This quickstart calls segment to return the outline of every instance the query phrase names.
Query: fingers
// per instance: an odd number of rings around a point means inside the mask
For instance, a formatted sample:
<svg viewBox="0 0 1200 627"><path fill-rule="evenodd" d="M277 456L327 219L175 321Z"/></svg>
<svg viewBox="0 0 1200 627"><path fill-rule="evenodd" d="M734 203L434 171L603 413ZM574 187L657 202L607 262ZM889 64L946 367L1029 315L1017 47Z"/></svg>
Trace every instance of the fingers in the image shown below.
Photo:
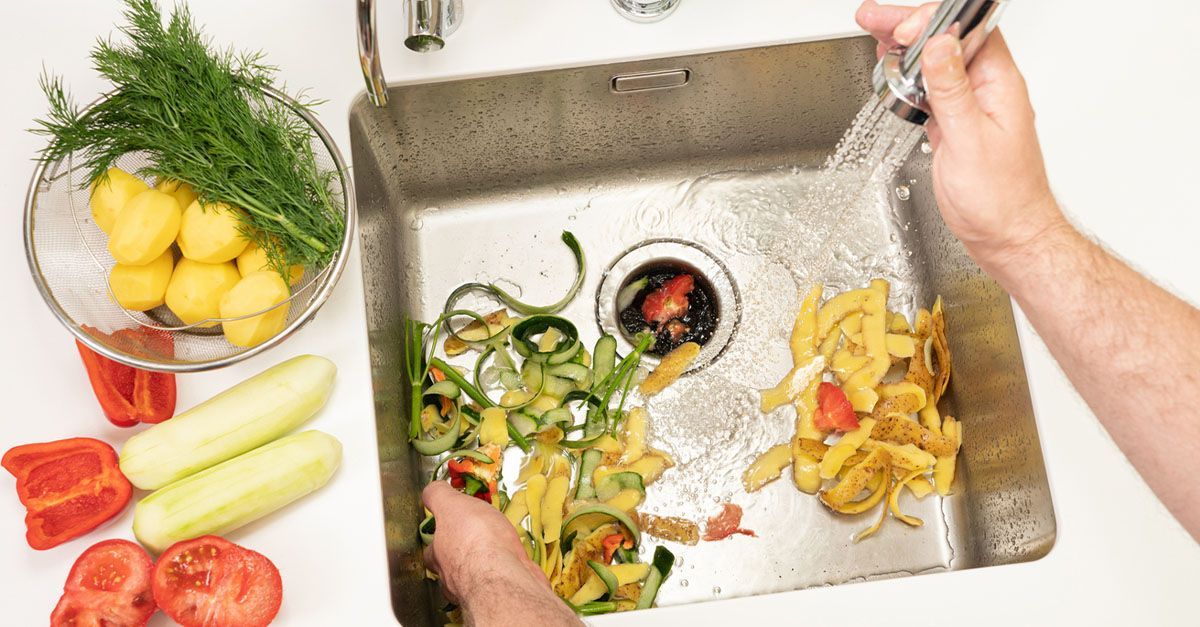
<svg viewBox="0 0 1200 627"><path fill-rule="evenodd" d="M952 35L944 34L930 39L922 53L922 68L930 104L942 135L952 142L967 140L979 134L981 124L986 118L980 106L967 73L959 40Z"/></svg>
<svg viewBox="0 0 1200 627"><path fill-rule="evenodd" d="M422 501L424 505L436 518L439 514L439 510L452 506L453 501L456 497L463 496L459 492L443 481L436 481L429 484L422 492Z"/></svg>
<svg viewBox="0 0 1200 627"><path fill-rule="evenodd" d="M855 17L858 24L878 40L887 48L894 47L897 43L893 36L893 32L898 25L915 10L911 7L905 7L886 5L880 5L873 0L866 0L859 8Z"/></svg>
<svg viewBox="0 0 1200 627"><path fill-rule="evenodd" d="M1027 87L1024 79L1020 72L1001 32L998 30L991 33L972 61L968 71L985 112L1002 127L1008 127L1010 121L1025 122L1032 113Z"/></svg>
<svg viewBox="0 0 1200 627"><path fill-rule="evenodd" d="M911 10L907 16L894 28L893 39L902 46L910 46L922 33L938 8L940 4L935 2L922 5L915 10Z"/></svg>

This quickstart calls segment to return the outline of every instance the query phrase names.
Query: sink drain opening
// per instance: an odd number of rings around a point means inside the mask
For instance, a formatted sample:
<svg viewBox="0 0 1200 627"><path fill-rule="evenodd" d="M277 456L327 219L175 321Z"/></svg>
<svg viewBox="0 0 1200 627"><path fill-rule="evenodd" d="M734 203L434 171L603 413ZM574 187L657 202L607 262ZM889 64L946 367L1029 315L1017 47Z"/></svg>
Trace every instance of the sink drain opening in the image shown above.
<svg viewBox="0 0 1200 627"><path fill-rule="evenodd" d="M624 351L631 349L637 334L647 330L656 335L655 345L646 355L652 362L687 341L701 345L701 352L687 372L695 372L716 361L724 352L735 335L740 319L740 295L730 273L723 263L711 253L694 243L675 239L654 239L637 244L620 255L604 273L596 298L597 323L602 332L615 336Z"/></svg>

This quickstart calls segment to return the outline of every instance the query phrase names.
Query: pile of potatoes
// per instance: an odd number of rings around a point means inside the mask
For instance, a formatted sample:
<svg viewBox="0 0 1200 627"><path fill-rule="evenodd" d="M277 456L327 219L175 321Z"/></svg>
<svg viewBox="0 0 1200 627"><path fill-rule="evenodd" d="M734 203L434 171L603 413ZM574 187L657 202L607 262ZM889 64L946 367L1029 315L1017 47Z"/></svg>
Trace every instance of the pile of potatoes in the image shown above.
<svg viewBox="0 0 1200 627"><path fill-rule="evenodd" d="M291 290L280 275L269 267L265 252L244 237L237 209L223 204L201 205L189 184L164 180L152 188L140 179L116 167L108 170L107 180L92 182L90 208L96 225L109 236L108 249L116 261L108 281L116 301L127 310L146 311L165 304L185 325L212 319L246 316L285 301ZM223 323L223 333L230 343L240 347L252 347L278 334L285 325L290 305L285 304L264 314ZM303 276L303 267L293 266L288 277L293 286Z"/></svg>

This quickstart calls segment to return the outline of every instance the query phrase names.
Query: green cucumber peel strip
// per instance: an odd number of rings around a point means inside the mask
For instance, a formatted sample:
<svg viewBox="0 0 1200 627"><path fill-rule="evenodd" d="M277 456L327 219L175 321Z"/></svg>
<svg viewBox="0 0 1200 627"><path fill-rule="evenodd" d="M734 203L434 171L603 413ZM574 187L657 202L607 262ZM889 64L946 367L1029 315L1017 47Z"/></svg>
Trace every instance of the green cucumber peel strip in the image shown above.
<svg viewBox="0 0 1200 627"><path fill-rule="evenodd" d="M583 452L580 461L580 466L575 496L575 500L583 500L596 498L597 494L593 481L594 472L601 462L603 457L603 453L596 449L589 449Z"/></svg>
<svg viewBox="0 0 1200 627"><path fill-rule="evenodd" d="M465 284L455 289L448 298L444 310L449 312L461 297L469 292L480 291L489 293L497 298L505 305L522 315L551 314L562 310L578 293L584 281L586 263L583 251L578 241L570 231L564 231L561 236L562 240L573 253L576 265L576 276L568 291L558 302L544 306L535 306L520 301L494 283L486 283L474 282Z"/></svg>
<svg viewBox="0 0 1200 627"><path fill-rule="evenodd" d="M618 314L628 308L636 298L637 294L647 286L650 278L647 276L631 283L620 289L615 300L616 308Z"/></svg>
<svg viewBox="0 0 1200 627"><path fill-rule="evenodd" d="M444 434L429 440L416 439L411 442L414 449L419 453L426 456L435 456L450 450L456 444L461 433L462 416L461 412L455 412L455 417L450 427Z"/></svg>
<svg viewBox="0 0 1200 627"><path fill-rule="evenodd" d="M598 503L584 506L578 509L565 518L562 524L562 529L565 530L573 520L581 516L589 514L602 514L611 517L622 525L630 532L635 549L640 544L641 534L635 522L625 512L606 504Z"/></svg>
<svg viewBox="0 0 1200 627"><path fill-rule="evenodd" d="M538 314L526 318L512 327L511 337L514 349L522 356L536 362L545 362L553 365L567 363L578 351L582 345L578 338L578 331L574 324L565 318L554 315ZM531 337L545 332L551 328L556 330L563 335L550 351L541 351Z"/></svg>
<svg viewBox="0 0 1200 627"><path fill-rule="evenodd" d="M499 405L492 401L476 387L470 383L456 370L440 358L434 357L430 359L431 365L437 367L444 372L448 380L454 381L466 395L483 408L495 407ZM522 451L527 453L531 450L527 439L518 432L512 424L508 421L507 428L510 438Z"/></svg>
<svg viewBox="0 0 1200 627"><path fill-rule="evenodd" d="M419 525L418 530L419 536L423 546L428 546L432 544L436 527L436 523L432 514L429 514Z"/></svg>
<svg viewBox="0 0 1200 627"><path fill-rule="evenodd" d="M433 384L424 390L424 395L431 395L442 396L454 400L460 396L461 389L454 383L447 379Z"/></svg>
<svg viewBox="0 0 1200 627"><path fill-rule="evenodd" d="M473 449L461 449L450 452L445 458L444 457L434 469L432 474L433 480L437 480L440 472L444 465L453 459L468 458L486 464L492 464L496 462L493 459L480 451Z"/></svg>
<svg viewBox="0 0 1200 627"><path fill-rule="evenodd" d="M588 560L587 564L596 574L606 587L610 598L615 597L618 585L618 579L606 566L593 560Z"/></svg>
<svg viewBox="0 0 1200 627"><path fill-rule="evenodd" d="M617 604L613 601L592 601L572 608L578 614L582 616L592 616L612 613L617 611Z"/></svg>
<svg viewBox="0 0 1200 627"><path fill-rule="evenodd" d="M634 489L644 495L645 491L644 482L642 476L635 472L625 471L604 476L595 486L597 498L603 501L607 501L615 496L623 489Z"/></svg>
<svg viewBox="0 0 1200 627"><path fill-rule="evenodd" d="M547 370L551 375L568 379L576 383L584 381L590 373L590 368L573 362L566 362L568 363L553 365Z"/></svg>
<svg viewBox="0 0 1200 627"><path fill-rule="evenodd" d="M557 407L546 411L540 417L540 421L543 426L547 426L559 423L570 423L574 420L574 416L568 408L564 407Z"/></svg>
<svg viewBox="0 0 1200 627"><path fill-rule="evenodd" d="M631 549L626 549L620 546L614 554L620 559L621 563L636 563L639 561L639 557L636 551Z"/></svg>
<svg viewBox="0 0 1200 627"><path fill-rule="evenodd" d="M644 584L636 609L647 609L653 606L658 592L663 582L669 575L674 563L675 557L669 550L662 546L658 546L655 550L650 571Z"/></svg>
<svg viewBox="0 0 1200 627"><path fill-rule="evenodd" d="M599 389L606 381L616 364L616 351L617 343L614 336L606 334L597 341L594 348L592 369L594 377L593 384L593 389Z"/></svg>

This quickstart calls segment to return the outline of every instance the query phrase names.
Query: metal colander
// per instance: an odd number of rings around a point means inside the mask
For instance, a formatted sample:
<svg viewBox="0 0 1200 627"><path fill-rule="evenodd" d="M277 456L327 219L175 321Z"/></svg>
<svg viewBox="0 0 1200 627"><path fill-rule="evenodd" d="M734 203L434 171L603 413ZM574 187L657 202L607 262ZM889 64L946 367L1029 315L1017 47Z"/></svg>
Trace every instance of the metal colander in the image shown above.
<svg viewBox="0 0 1200 627"><path fill-rule="evenodd" d="M26 252L34 282L53 313L78 340L107 357L135 367L172 372L194 372L226 366L276 346L312 318L330 294L345 265L355 229L355 200L352 181L342 156L323 126L310 114L281 92L268 91L267 96L284 104L312 129L312 145L318 169L335 172L329 192L335 206L344 210L346 229L341 244L332 261L323 268L308 268L287 301L241 318L211 319L185 326L165 305L146 312L128 311L115 302L107 280L115 261L107 249L107 236L95 223L91 215L86 174L72 154L59 161L40 161L33 174L26 198L24 228ZM285 305L289 310L283 331L251 348L238 347L225 340L218 322L252 317ZM142 335L117 332L143 327L171 335L172 343L141 341ZM130 153L117 160L115 166L132 173L148 163L144 154Z"/></svg>

